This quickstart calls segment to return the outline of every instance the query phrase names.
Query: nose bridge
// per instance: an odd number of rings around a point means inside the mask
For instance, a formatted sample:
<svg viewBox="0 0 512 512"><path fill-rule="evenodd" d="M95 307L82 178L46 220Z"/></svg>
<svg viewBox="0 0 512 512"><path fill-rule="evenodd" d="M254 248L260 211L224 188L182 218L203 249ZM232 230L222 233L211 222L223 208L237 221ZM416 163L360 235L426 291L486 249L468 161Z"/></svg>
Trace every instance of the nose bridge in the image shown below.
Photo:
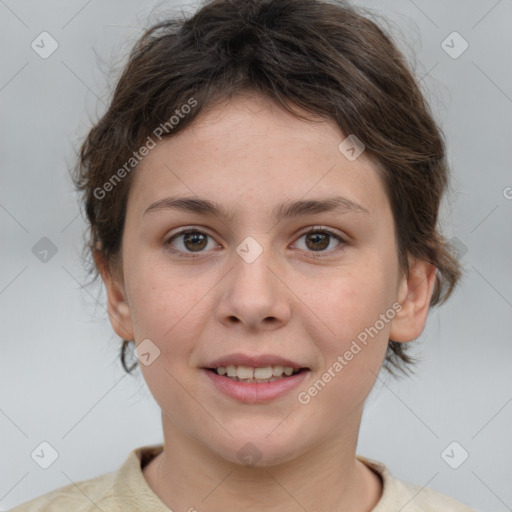
<svg viewBox="0 0 512 512"><path fill-rule="evenodd" d="M273 293L275 286L275 275L269 269L276 265L272 248L270 244L271 239L270 235L265 237L260 235L257 240L252 236L247 237L236 247L235 267L232 279L232 286L243 289L250 288L255 292L258 292L261 297L270 297Z"/></svg>
<svg viewBox="0 0 512 512"><path fill-rule="evenodd" d="M257 237L248 236L238 245L233 259L234 267L227 277L226 286L222 294L218 311L221 321L232 320L236 319L240 322L254 327L265 320L271 319L279 323L287 321L289 317L289 306L287 302L286 289L276 275L278 264L270 243L271 237Z"/></svg>

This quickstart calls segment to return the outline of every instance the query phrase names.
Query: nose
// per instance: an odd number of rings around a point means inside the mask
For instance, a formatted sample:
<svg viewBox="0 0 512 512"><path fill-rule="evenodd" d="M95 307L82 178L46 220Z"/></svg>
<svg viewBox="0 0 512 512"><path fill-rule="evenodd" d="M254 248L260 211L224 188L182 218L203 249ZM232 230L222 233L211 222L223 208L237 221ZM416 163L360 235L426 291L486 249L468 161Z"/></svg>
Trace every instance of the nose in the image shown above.
<svg viewBox="0 0 512 512"><path fill-rule="evenodd" d="M257 259L251 262L245 260L237 254L234 257L234 268L226 275L221 284L221 293L216 312L219 321L228 326L235 324L241 324L251 330L272 330L280 328L289 321L291 314L291 299L292 295L289 289L284 283L276 261L272 257L270 249L264 249Z"/></svg>

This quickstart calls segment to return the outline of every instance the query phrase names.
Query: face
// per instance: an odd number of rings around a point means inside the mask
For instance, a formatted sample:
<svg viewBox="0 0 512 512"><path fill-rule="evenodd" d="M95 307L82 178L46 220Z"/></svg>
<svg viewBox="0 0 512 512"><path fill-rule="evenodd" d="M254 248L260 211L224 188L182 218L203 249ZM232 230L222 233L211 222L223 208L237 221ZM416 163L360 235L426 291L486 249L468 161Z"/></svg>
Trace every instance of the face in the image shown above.
<svg viewBox="0 0 512 512"><path fill-rule="evenodd" d="M423 327L433 283L431 267L413 264L409 281L399 270L392 209L375 166L364 153L352 162L337 148L346 137L333 122L312 123L300 120L261 97L240 97L199 117L193 125L172 137L162 141L145 157L133 178L128 200L122 250L123 281L103 274L109 297L109 310L116 333L145 347L141 370L150 390L163 412L164 433L190 438L205 452L239 464L249 441L256 446L261 465L284 462L337 441L355 445L364 401L372 387L384 358L389 338L404 342L419 335ZM234 365L256 367L291 366L302 371L269 383L238 383L207 368ZM169 203L182 197L196 200L192 202ZM198 207L204 201L219 208Z"/></svg>

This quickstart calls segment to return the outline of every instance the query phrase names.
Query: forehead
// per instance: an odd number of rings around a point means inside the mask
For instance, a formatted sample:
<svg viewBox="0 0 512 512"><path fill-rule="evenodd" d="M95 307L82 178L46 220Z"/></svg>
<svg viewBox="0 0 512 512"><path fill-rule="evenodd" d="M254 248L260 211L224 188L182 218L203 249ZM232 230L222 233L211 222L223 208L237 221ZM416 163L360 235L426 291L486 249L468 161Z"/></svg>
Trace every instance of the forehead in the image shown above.
<svg viewBox="0 0 512 512"><path fill-rule="evenodd" d="M171 195L198 196L225 205L233 211L262 207L275 212L275 207L285 200L314 199L327 196L341 195L360 204L372 213L386 206L387 200L381 180L374 163L363 152L356 160L350 161L338 147L346 137L334 122L319 118L309 121L300 119L263 96L245 96L235 98L200 114L186 129L159 142L143 159L133 177L128 205L140 214L152 203Z"/></svg>

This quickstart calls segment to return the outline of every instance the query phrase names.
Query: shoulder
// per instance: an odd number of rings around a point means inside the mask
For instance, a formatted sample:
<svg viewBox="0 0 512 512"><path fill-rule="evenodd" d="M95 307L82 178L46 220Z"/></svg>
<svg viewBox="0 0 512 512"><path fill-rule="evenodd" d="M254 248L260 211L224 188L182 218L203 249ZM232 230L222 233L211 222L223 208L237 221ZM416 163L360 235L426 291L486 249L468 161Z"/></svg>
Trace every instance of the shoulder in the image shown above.
<svg viewBox="0 0 512 512"><path fill-rule="evenodd" d="M389 470L383 463L357 455L358 459L380 475L383 485L383 492L381 498L374 509L370 512L387 512L397 510L404 512L439 512L440 509L444 512L476 512L475 510L451 497L428 488L397 479L392 476Z"/></svg>
<svg viewBox="0 0 512 512"><path fill-rule="evenodd" d="M27 502L14 508L9 512L45 512L49 511L56 512L73 510L75 512L97 512L99 508L104 512L117 511L113 498L113 486L115 473L111 472L94 478L73 483L50 492Z"/></svg>
<svg viewBox="0 0 512 512"><path fill-rule="evenodd" d="M137 448L133 450L125 461L117 471L104 474L91 479L75 482L48 493L16 507L8 512L99 512L120 512L124 510L151 510L165 512L169 510L153 492L147 483L142 471L143 467L163 450L163 445L151 445ZM138 506L134 509L134 503Z"/></svg>
<svg viewBox="0 0 512 512"><path fill-rule="evenodd" d="M437 512L440 510L447 512L476 512L475 510L451 497L428 488L419 486L414 484L395 479L394 478L397 497L405 505L402 512Z"/></svg>

